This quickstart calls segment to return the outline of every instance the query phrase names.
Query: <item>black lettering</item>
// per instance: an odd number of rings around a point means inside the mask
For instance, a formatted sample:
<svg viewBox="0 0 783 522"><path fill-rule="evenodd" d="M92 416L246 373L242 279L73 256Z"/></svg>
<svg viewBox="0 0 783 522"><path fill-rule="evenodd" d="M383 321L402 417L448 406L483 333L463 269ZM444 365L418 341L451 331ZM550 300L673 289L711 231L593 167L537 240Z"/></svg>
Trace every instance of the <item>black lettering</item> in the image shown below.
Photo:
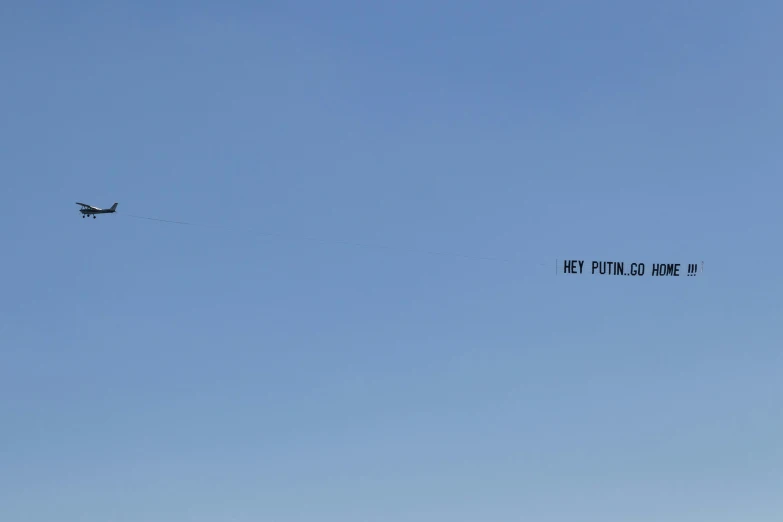
<svg viewBox="0 0 783 522"><path fill-rule="evenodd" d="M639 276L643 276L645 272L645 264L643 263L639 263L638 266L638 274Z"/></svg>
<svg viewBox="0 0 783 522"><path fill-rule="evenodd" d="M653 276L660 276L660 269L661 265L656 263L657 264L653 264L653 268L652 273Z"/></svg>
<svg viewBox="0 0 783 522"><path fill-rule="evenodd" d="M624 275L624 263L622 262L617 262L616 265L615 275Z"/></svg>
<svg viewBox="0 0 783 522"><path fill-rule="evenodd" d="M673 274L673 276L675 276L679 277L680 273L679 275L680 264L678 263L674 265Z"/></svg>
<svg viewBox="0 0 783 522"><path fill-rule="evenodd" d="M598 267L599 263L593 260L591 268L592 274L595 274L595 272Z"/></svg>
<svg viewBox="0 0 783 522"><path fill-rule="evenodd" d="M583 271L584 260L580 260L579 263L579 273L581 274Z"/></svg>
<svg viewBox="0 0 783 522"><path fill-rule="evenodd" d="M672 263L666 265L666 275L670 276L673 275L674 271L674 264L670 264Z"/></svg>

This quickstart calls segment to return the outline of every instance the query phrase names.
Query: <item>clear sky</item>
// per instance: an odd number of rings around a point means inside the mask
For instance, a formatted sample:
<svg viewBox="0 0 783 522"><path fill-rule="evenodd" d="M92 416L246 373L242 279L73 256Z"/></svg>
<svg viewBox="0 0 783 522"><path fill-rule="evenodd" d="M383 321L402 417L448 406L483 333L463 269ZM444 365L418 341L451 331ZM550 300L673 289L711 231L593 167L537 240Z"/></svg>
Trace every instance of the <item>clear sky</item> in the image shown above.
<svg viewBox="0 0 783 522"><path fill-rule="evenodd" d="M257 522L506 522L678 522L779 521L783 515L783 310L781 178L783 3L770 1L533 2L416 2L4 2L0 8L0 169L3 189L0 312L0 519L15 522ZM628 277L556 274L556 258L637 262L705 262L698 277ZM118 214L82 220L75 201L106 207L118 201ZM415 249L514 259L510 262L417 254ZM297 239L304 237L389 245L380 249ZM189 226L135 219L130 214L211 225Z"/></svg>

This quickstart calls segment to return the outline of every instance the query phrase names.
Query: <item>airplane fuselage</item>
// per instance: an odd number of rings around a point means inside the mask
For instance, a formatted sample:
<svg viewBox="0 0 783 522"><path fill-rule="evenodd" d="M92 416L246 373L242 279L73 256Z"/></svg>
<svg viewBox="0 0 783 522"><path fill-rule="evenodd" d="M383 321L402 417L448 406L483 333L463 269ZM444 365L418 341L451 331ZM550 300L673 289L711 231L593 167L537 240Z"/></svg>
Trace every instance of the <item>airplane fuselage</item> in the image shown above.
<svg viewBox="0 0 783 522"><path fill-rule="evenodd" d="M114 210L106 209L82 209L79 211L83 214L88 215L99 214L112 213L116 212Z"/></svg>

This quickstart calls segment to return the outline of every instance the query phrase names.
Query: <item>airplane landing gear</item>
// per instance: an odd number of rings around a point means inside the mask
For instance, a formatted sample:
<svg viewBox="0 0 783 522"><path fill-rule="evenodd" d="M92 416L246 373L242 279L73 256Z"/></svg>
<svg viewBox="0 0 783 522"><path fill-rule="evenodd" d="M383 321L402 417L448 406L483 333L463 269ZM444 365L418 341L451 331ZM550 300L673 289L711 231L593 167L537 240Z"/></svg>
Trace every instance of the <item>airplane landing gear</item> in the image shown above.
<svg viewBox="0 0 783 522"><path fill-rule="evenodd" d="M97 216L93 215L93 219L96 219L96 217Z"/></svg>

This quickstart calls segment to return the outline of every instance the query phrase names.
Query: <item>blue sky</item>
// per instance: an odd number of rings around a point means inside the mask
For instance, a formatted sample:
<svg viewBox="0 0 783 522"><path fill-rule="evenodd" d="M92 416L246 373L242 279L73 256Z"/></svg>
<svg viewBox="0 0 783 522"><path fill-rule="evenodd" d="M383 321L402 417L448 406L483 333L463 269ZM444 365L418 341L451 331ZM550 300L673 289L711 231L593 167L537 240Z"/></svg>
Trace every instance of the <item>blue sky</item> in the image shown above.
<svg viewBox="0 0 783 522"><path fill-rule="evenodd" d="M3 206L0 228L4 244L0 335L0 519L17 521L395 521L778 521L782 513L783 457L780 240L781 132L780 3L719 2L405 2L386 5L341 1L281 6L250 2L6 3L0 8ZM556 258L653 262L705 262L697 278L556 276ZM81 220L75 201L118 207L117 215ZM413 253L415 249L514 259L512 263ZM389 245L388 250L298 239L305 237ZM211 225L185 226L135 219L130 214Z"/></svg>

